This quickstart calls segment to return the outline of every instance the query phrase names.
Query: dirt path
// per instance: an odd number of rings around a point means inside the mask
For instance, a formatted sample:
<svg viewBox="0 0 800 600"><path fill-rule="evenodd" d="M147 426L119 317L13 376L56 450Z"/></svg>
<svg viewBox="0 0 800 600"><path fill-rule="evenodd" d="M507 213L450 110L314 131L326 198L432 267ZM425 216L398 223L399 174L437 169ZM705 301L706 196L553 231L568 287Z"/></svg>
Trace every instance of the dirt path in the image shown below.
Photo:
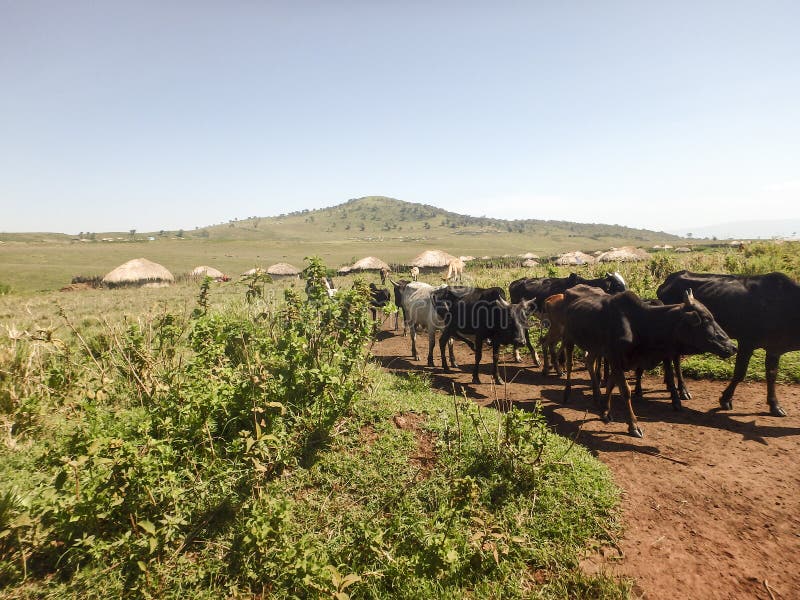
<svg viewBox="0 0 800 600"><path fill-rule="evenodd" d="M800 386L779 386L778 395L790 416L781 419L768 416L765 384L742 384L735 395L733 412L716 411L724 382L687 381L693 396L680 413L672 410L660 379L645 380L645 400L634 407L646 436L640 440L628 436L621 405L613 404L615 422L607 425L598 419L584 373L579 373L569 404L560 402L564 383L553 376L544 377L527 362L523 368L505 361L506 381L514 381L496 392L524 406L539 401L549 422L561 435L573 436L609 466L622 490L626 533L619 542L624 558L615 550L585 559L586 570L602 569L635 579L634 596L649 599L761 598L792 599L800 596ZM480 386L470 384L473 355L464 344L456 343L456 357L467 368L445 375L435 352L436 369L425 367L427 337L417 337L423 361L415 362L410 359L410 339L383 331L372 351L389 371L425 370L433 376L433 386L449 394L455 385L480 404L490 404L496 395L490 374L491 350L484 352Z"/></svg>

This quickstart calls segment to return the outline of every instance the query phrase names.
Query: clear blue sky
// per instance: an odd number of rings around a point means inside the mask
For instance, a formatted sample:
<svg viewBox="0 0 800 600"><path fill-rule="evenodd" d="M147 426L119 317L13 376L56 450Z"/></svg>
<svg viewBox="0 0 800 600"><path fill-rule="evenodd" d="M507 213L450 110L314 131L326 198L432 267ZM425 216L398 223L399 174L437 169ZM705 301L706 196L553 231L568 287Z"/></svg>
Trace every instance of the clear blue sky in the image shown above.
<svg viewBox="0 0 800 600"><path fill-rule="evenodd" d="M679 231L727 221L800 217L800 2L663 2L489 2L353 1L111 2L0 0L0 231L80 231L176 229L331 205L362 195L386 195L477 215L604 222Z"/></svg>

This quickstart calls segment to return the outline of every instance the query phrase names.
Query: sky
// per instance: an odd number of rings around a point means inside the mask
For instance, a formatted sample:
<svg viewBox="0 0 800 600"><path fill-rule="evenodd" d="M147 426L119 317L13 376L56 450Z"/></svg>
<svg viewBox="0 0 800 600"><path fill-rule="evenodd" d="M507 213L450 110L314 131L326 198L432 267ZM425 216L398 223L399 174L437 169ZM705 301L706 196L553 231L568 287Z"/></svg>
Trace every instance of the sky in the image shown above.
<svg viewBox="0 0 800 600"><path fill-rule="evenodd" d="M724 222L800 217L800 3L768 1L491 2L403 0L99 2L0 0L0 231L143 231L186 229L242 218L330 206L364 195L384 195L474 215L612 223L680 232Z"/></svg>

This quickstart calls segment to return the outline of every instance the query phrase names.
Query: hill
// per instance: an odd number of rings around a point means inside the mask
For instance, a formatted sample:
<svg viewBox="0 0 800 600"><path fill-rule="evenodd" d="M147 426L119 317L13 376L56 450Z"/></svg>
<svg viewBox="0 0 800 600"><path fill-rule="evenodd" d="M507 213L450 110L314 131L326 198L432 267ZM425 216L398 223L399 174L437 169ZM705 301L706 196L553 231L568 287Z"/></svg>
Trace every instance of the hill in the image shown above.
<svg viewBox="0 0 800 600"><path fill-rule="evenodd" d="M205 228L207 234L220 239L265 239L308 240L312 235L314 240L331 240L370 241L381 240L408 241L451 240L456 248L464 245L463 238L502 240L515 236L524 236L528 245L532 244L542 249L560 247L560 243L574 239L582 248L584 245L602 247L606 240L637 242L661 241L679 239L676 235L615 225L532 219L508 220L459 214L430 205L414 203L381 196L370 196L351 200L342 204L322 209L297 211L272 217L254 217Z"/></svg>

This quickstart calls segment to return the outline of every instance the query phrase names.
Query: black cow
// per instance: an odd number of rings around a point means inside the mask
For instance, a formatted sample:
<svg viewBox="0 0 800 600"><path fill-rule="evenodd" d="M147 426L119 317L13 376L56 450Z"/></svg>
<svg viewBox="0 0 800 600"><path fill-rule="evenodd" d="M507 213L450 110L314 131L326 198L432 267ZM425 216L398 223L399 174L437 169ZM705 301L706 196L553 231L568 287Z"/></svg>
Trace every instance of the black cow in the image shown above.
<svg viewBox="0 0 800 600"><path fill-rule="evenodd" d="M392 300L388 289L380 287L373 283L369 283L370 295L370 310L372 314L373 321L377 321L377 309L385 307Z"/></svg>
<svg viewBox="0 0 800 600"><path fill-rule="evenodd" d="M491 341L493 352L493 378L495 383L499 385L503 383L498 373L499 350L501 345L524 343L528 315L532 308L532 303L524 302L512 305L506 301L504 291L499 287L485 289L460 287L449 287L435 290L432 297L437 312L446 324L439 341L444 372L450 372L444 352L447 341L453 337L463 338L474 335L474 340L470 345L475 353L475 365L473 371L472 383L479 383L479 366L482 356L483 343L487 340Z"/></svg>
<svg viewBox="0 0 800 600"><path fill-rule="evenodd" d="M691 288L695 296L706 305L729 336L739 342L739 348L733 378L721 395L720 404L726 410L732 409L732 398L737 385L745 377L748 365L754 349L763 347L766 351L767 400L772 416L786 416L785 412L780 405L774 389L781 355L786 352L800 349L800 286L784 274L777 272L754 276L743 276L712 274L700 274L681 271L669 275L657 291L658 298L667 303L671 302L685 290Z"/></svg>
<svg viewBox="0 0 800 600"><path fill-rule="evenodd" d="M524 300L535 300L535 309L540 316L546 299L551 296L564 293L568 289L583 284L600 289L609 294L625 291L627 287L623 278L618 272L608 273L604 277L593 279L586 279L574 273L562 278L522 278L509 283L509 296L512 303L518 303ZM525 343L533 358L534 366L538 367L540 363L539 358L531 343L529 334L526 330ZM518 351L515 347L515 359L517 363L521 361Z"/></svg>
<svg viewBox="0 0 800 600"><path fill-rule="evenodd" d="M675 355L677 351L711 352L723 357L731 356L736 350L730 339L715 321L710 311L687 291L680 305L650 306L630 291L609 295L595 288L582 285L565 291L564 328L564 344L567 358L564 400L568 399L571 389L571 378L573 349L576 344L587 352L587 362L595 400L600 401L600 386L594 366L600 358L605 358L609 363L610 375L606 390L606 404L601 416L607 423L610 419L610 406L611 394L615 385L619 387L621 396L627 405L629 433L637 438L643 435L631 406L631 395L624 372L638 367L651 368Z"/></svg>

